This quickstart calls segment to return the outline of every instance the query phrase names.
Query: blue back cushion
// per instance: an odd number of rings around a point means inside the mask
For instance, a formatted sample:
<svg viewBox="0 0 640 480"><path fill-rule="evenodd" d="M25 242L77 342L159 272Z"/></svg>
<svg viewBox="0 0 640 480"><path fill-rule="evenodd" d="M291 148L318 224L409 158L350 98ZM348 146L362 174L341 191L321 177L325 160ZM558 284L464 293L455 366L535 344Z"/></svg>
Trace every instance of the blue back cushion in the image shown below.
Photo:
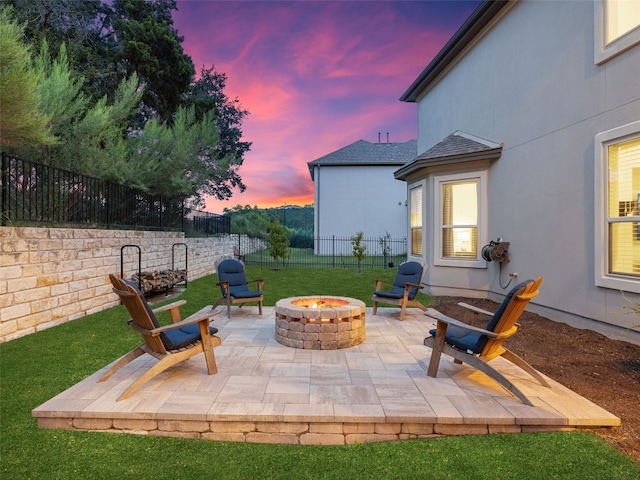
<svg viewBox="0 0 640 480"><path fill-rule="evenodd" d="M468 351L477 354L481 353L487 341L487 337L479 333L469 331L460 327L448 326L445 342L462 350ZM527 280L513 287L505 297L502 303L493 315L486 326L485 330L493 331L512 298L518 291L534 281L532 280ZM435 336L436 330L434 329L430 331L431 335Z"/></svg>
<svg viewBox="0 0 640 480"><path fill-rule="evenodd" d="M160 338L167 350L174 350L179 349L196 342L201 339L198 323L170 331L164 332L160 334ZM138 286L123 278L123 281L133 288L140 297L155 327L159 329L160 325L153 311L144 297L138 288ZM211 335L217 333L218 329L210 326Z"/></svg>
<svg viewBox="0 0 640 480"><path fill-rule="evenodd" d="M401 298L404 296L405 286L406 283L419 284L422 278L422 265L417 262L410 261L404 263L399 266L393 285L390 291L377 291L375 295L391 298ZM411 287L408 297L411 300L415 299L418 289L417 287Z"/></svg>
<svg viewBox="0 0 640 480"><path fill-rule="evenodd" d="M219 280L229 282L229 287L230 295L235 298L248 298L260 296L263 294L258 290L249 290L246 278L243 264L239 261L234 259L228 259L221 262L218 266L217 272ZM226 292L223 286L221 285L222 296L226 296Z"/></svg>

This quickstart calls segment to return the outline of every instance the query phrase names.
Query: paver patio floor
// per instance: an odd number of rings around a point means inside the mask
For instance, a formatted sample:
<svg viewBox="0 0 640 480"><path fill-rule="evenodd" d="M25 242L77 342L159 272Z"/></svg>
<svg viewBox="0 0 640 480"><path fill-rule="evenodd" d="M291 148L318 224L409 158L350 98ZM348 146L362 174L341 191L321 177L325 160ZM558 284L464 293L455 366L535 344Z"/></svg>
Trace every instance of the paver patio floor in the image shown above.
<svg viewBox="0 0 640 480"><path fill-rule="evenodd" d="M283 346L274 340L275 316L273 307L265 307L261 317L255 307L232 308L232 319L227 319L225 311L213 319L223 344L215 349L218 373L209 377L202 353L163 372L134 392L130 398L116 403L117 398L140 373L156 360L146 354L126 366L103 383L96 383L107 366L33 410L40 427L124 432L247 442L330 444L410 439L442 435L531 432L620 425L617 417L552 380L550 388L543 387L516 366L500 357L491 364L508 378L530 398L534 406L524 405L496 382L473 368L455 363L443 354L437 379L428 377L426 371L431 350L422 343L435 321L417 309L409 309L406 320L399 321L399 308L379 308L376 317L367 309L365 342L357 346L339 350L304 350Z"/></svg>

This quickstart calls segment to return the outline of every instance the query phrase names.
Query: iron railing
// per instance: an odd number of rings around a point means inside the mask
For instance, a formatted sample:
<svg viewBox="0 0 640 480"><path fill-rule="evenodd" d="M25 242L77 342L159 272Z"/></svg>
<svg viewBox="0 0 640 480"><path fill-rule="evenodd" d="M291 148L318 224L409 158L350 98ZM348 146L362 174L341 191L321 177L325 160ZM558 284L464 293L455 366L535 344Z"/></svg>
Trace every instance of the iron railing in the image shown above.
<svg viewBox="0 0 640 480"><path fill-rule="evenodd" d="M24 160L18 157L1 153L0 188L0 219L2 225L40 223L86 227L99 226L109 228L139 228L165 230L198 231L203 224L211 234L230 234L230 219L216 214L205 214L206 222L200 221L201 216L193 215L187 219L184 199L168 199L158 195L152 195L137 189L35 162Z"/></svg>
<svg viewBox="0 0 640 480"><path fill-rule="evenodd" d="M363 238L362 244L366 246L365 255L358 266L358 260L353 254L353 246L350 237L344 237L334 236L309 238L305 248L295 248L289 247L285 258L273 259L267 247L266 238L258 238L238 235L237 245L245 263L249 265L257 265L271 267L285 267L289 266L304 267L351 268L371 269L378 268L394 268L407 259L407 237L397 238L391 238L387 236Z"/></svg>

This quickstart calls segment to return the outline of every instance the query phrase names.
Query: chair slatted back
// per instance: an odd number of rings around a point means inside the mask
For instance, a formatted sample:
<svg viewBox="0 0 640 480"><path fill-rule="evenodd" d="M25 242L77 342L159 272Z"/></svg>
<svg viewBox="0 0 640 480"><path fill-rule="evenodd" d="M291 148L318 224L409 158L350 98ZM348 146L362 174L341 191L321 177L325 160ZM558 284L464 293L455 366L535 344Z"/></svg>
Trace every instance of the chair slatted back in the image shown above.
<svg viewBox="0 0 640 480"><path fill-rule="evenodd" d="M131 321L140 329L135 329L143 336L145 343L152 351L163 354L168 353L159 335L149 335L142 332L145 330L152 330L159 327L156 318L148 304L137 289L111 273L109 277L112 284L114 286L113 291L118 294L130 315Z"/></svg>
<svg viewBox="0 0 640 480"><path fill-rule="evenodd" d="M486 362L500 355L506 351L502 345L503 341L517 331L518 327L516 323L531 299L535 298L539 292L539 287L543 281L543 277L539 277L515 293L509 302L493 330L496 333L502 335L497 338L488 338L480 355Z"/></svg>

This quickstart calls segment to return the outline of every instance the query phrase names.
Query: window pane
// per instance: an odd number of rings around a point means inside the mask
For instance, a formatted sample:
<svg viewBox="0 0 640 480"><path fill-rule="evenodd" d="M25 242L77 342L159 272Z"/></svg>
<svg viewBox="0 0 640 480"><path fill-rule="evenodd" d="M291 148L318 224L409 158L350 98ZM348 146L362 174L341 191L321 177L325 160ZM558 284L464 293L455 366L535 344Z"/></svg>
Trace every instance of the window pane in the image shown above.
<svg viewBox="0 0 640 480"><path fill-rule="evenodd" d="M471 182L443 184L443 225L476 225L478 212L477 197L477 181L469 181Z"/></svg>
<svg viewBox="0 0 640 480"><path fill-rule="evenodd" d="M477 228L443 228L442 257L462 257L477 258Z"/></svg>
<svg viewBox="0 0 640 480"><path fill-rule="evenodd" d="M636 0L607 0L605 13L606 17L606 43L609 43L626 34L640 25L640 3Z"/></svg>
<svg viewBox="0 0 640 480"><path fill-rule="evenodd" d="M634 222L626 222L622 223L615 223L610 225L610 253L611 257L610 264L610 273L632 275L640 275L640 242L638 224Z"/></svg>
<svg viewBox="0 0 640 480"><path fill-rule="evenodd" d="M410 217L411 239L411 255L422 255L422 231L423 227L422 222L422 213L423 209L422 198L422 187L418 187L410 190Z"/></svg>
<svg viewBox="0 0 640 480"><path fill-rule="evenodd" d="M422 255L422 228L411 229L411 251L412 255Z"/></svg>
<svg viewBox="0 0 640 480"><path fill-rule="evenodd" d="M624 217L638 214L637 202L640 191L640 138L608 146L608 152L608 218Z"/></svg>
<svg viewBox="0 0 640 480"><path fill-rule="evenodd" d="M422 213L423 209L422 200L422 189L421 187L415 188L410 191L410 227L422 227Z"/></svg>
<svg viewBox="0 0 640 480"><path fill-rule="evenodd" d="M477 258L478 243L477 239L478 199L478 180L473 180L456 183L442 183L442 257Z"/></svg>
<svg viewBox="0 0 640 480"><path fill-rule="evenodd" d="M609 227L609 273L628 274L640 274L640 241L637 218L631 218L638 216L638 201L640 194L640 139L636 138L631 140L608 146L608 207L607 211Z"/></svg>

